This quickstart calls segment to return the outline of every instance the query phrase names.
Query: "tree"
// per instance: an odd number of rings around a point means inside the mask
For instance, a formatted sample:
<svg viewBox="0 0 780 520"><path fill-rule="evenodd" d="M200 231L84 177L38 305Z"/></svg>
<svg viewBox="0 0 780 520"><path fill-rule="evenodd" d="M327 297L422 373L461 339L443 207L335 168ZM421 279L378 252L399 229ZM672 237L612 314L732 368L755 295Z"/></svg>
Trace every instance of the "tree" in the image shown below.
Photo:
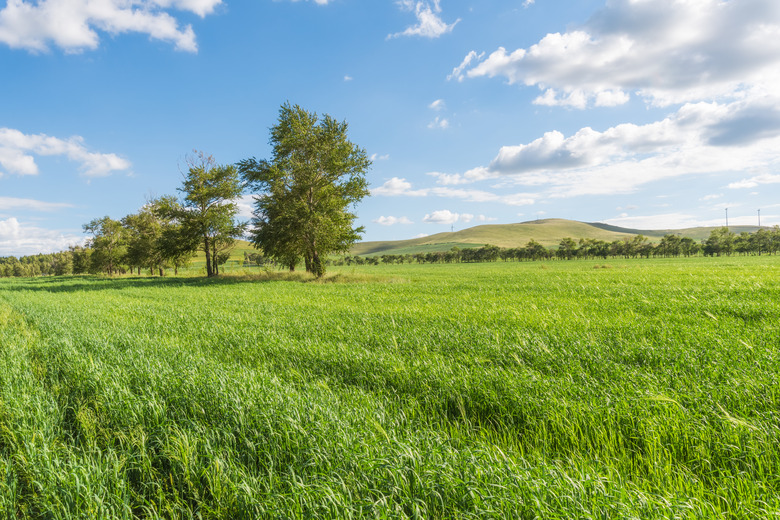
<svg viewBox="0 0 780 520"><path fill-rule="evenodd" d="M160 210L160 214L174 221L179 228L163 234L167 253L174 256L185 254L188 247L195 248L196 242L205 255L207 277L219 275L219 265L226 261L230 249L234 246L235 238L243 235L246 225L235 220L238 210L235 200L242 194L242 183L235 166L217 165L213 157L202 152L196 152L187 158L188 169L182 187L178 190L185 195L181 203L169 199ZM175 246L177 240L185 248Z"/></svg>
<svg viewBox="0 0 780 520"><path fill-rule="evenodd" d="M721 256L721 254L730 255L734 246L735 235L726 227L721 227L712 230L709 237L705 241L703 250L705 255L712 256Z"/></svg>
<svg viewBox="0 0 780 520"><path fill-rule="evenodd" d="M358 147L347 139L347 123L337 121L329 115L319 118L317 114L286 103L280 109L278 122L271 130L270 143L274 146L271 160L246 159L237 164L245 182L256 193L253 226L251 234L253 244L268 256L293 268L299 257L304 259L307 271L321 277L325 271L324 256L333 253L347 252L363 231L362 227L352 228L356 215L349 210L369 193L365 174L371 164L364 149Z"/></svg>
<svg viewBox="0 0 780 520"><path fill-rule="evenodd" d="M174 217L183 213L183 208L174 196L166 196L150 200L136 213L125 217L123 223L127 230L127 262L132 267L137 267L140 275L141 266L147 268L153 273L156 269L164 277L164 268L173 266L177 275L178 268L186 264L198 248L199 242L196 238L187 236L183 233L181 223Z"/></svg>
<svg viewBox="0 0 780 520"><path fill-rule="evenodd" d="M118 271L121 260L125 253L125 230L120 222L106 216L99 219L94 219L83 226L84 232L93 235L88 241L88 245L93 251L90 258L92 272L104 271L111 275Z"/></svg>

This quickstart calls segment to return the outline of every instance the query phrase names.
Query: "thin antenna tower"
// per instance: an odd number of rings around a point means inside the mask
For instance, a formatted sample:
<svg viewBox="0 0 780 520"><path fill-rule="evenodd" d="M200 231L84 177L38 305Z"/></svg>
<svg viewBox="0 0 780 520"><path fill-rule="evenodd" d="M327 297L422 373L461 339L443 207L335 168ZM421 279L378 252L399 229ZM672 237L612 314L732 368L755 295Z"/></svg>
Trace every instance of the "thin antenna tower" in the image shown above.
<svg viewBox="0 0 780 520"><path fill-rule="evenodd" d="M760 229L761 225L760 214L761 210L759 208L758 211L758 226Z"/></svg>
<svg viewBox="0 0 780 520"><path fill-rule="evenodd" d="M728 227L728 208L725 208L726 224L727 229Z"/></svg>

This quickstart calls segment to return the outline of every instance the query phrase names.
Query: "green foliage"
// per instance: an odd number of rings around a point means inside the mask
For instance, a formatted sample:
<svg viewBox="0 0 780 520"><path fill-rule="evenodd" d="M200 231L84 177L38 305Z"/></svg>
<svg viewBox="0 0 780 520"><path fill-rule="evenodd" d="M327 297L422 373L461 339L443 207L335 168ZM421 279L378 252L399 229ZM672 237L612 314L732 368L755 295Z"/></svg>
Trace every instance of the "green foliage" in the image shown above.
<svg viewBox="0 0 780 520"><path fill-rule="evenodd" d="M92 250L89 272L93 273L104 272L111 276L123 270L121 262L124 258L126 253L126 231L121 222L106 216L102 218L97 218L83 225L84 232L93 235L88 241L88 245Z"/></svg>
<svg viewBox="0 0 780 520"><path fill-rule="evenodd" d="M269 275L254 283L232 278L45 278L0 280L0 516L11 518L659 518L772 518L780 515L780 383L780 265L776 255L635 261L523 263L382 266L344 269L321 281L292 282Z"/></svg>
<svg viewBox="0 0 780 520"><path fill-rule="evenodd" d="M352 227L356 215L349 210L369 192L365 174L371 163L364 150L356 146L347 139L347 123L337 121L327 114L320 119L316 114L286 103L280 109L279 120L271 130L272 158L268 160L245 159L238 164L246 183L256 192L252 236L252 242L268 256L293 268L298 258L304 258L307 271L321 277L325 271L324 259L328 254L348 251L364 230Z"/></svg>
<svg viewBox="0 0 780 520"><path fill-rule="evenodd" d="M244 233L246 225L236 221L238 207L235 201L243 192L238 172L234 166L218 165L213 157L202 152L197 152L187 159L188 169L182 187L178 190L185 195L183 199L178 205L170 201L162 213L179 225L166 239L167 249L174 257L177 250L173 245L174 241L178 240L187 247L193 247L196 242L205 255L207 277L219 275L219 265L227 260L229 250L235 245L235 239Z"/></svg>

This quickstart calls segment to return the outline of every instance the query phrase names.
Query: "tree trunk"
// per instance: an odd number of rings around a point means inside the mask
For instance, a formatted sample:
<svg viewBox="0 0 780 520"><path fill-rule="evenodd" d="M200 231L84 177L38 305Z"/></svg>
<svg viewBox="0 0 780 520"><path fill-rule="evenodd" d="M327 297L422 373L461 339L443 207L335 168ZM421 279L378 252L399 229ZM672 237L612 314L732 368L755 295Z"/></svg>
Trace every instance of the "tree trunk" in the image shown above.
<svg viewBox="0 0 780 520"><path fill-rule="evenodd" d="M325 269L319 256L315 251L312 258L312 272L317 278L321 278L324 275Z"/></svg>
<svg viewBox="0 0 780 520"><path fill-rule="evenodd" d="M204 237L204 251L206 259L206 266L207 276L209 277L213 276L213 271L211 257L211 253L209 245L209 241L207 237Z"/></svg>

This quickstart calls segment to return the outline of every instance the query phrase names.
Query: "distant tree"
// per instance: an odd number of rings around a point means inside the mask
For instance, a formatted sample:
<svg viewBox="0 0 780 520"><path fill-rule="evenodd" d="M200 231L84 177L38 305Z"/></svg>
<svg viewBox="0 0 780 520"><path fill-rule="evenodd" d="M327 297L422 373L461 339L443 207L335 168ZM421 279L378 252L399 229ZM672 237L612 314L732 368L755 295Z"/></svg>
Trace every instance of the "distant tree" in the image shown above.
<svg viewBox="0 0 780 520"><path fill-rule="evenodd" d="M365 174L371 163L363 149L356 146L347 139L347 123L337 121L329 115L319 118L317 114L286 103L280 109L278 123L271 129L272 159L259 161L254 158L243 160L238 165L245 181L256 193L252 234L252 243L270 257L294 267L295 259L303 257L307 270L319 277L325 273L324 257L330 253L347 252L363 231L362 227L352 227L356 216L349 210L369 193Z"/></svg>
<svg viewBox="0 0 780 520"><path fill-rule="evenodd" d="M557 252L557 257L565 259L571 259L577 255L578 249L577 243L571 238L567 237L561 240Z"/></svg>
<svg viewBox="0 0 780 520"><path fill-rule="evenodd" d="M123 217L122 222L126 230L126 238L127 244L125 260L132 270L137 267L139 276L142 267L148 268L153 272L156 267L162 269L163 262L160 257L157 242L161 233L161 226L159 221L146 205L136 213Z"/></svg>
<svg viewBox="0 0 780 520"><path fill-rule="evenodd" d="M68 275L73 273L73 256L71 252L67 251L68 252L61 252L54 255L52 270L54 275L59 276Z"/></svg>
<svg viewBox="0 0 780 520"><path fill-rule="evenodd" d="M705 255L712 256L720 256L723 254L730 255L733 249L735 236L727 227L721 227L712 230L709 237L705 241L703 249Z"/></svg>
<svg viewBox="0 0 780 520"><path fill-rule="evenodd" d="M90 263L91 250L80 246L70 246L69 251L71 253L73 264L73 274L84 274L89 271Z"/></svg>
<svg viewBox="0 0 780 520"><path fill-rule="evenodd" d="M84 232L93 235L87 242L92 251L90 262L90 271L95 272L103 271L110 275L115 274L119 269L120 263L125 254L125 229L120 222L106 216L99 219L94 219L83 226Z"/></svg>

